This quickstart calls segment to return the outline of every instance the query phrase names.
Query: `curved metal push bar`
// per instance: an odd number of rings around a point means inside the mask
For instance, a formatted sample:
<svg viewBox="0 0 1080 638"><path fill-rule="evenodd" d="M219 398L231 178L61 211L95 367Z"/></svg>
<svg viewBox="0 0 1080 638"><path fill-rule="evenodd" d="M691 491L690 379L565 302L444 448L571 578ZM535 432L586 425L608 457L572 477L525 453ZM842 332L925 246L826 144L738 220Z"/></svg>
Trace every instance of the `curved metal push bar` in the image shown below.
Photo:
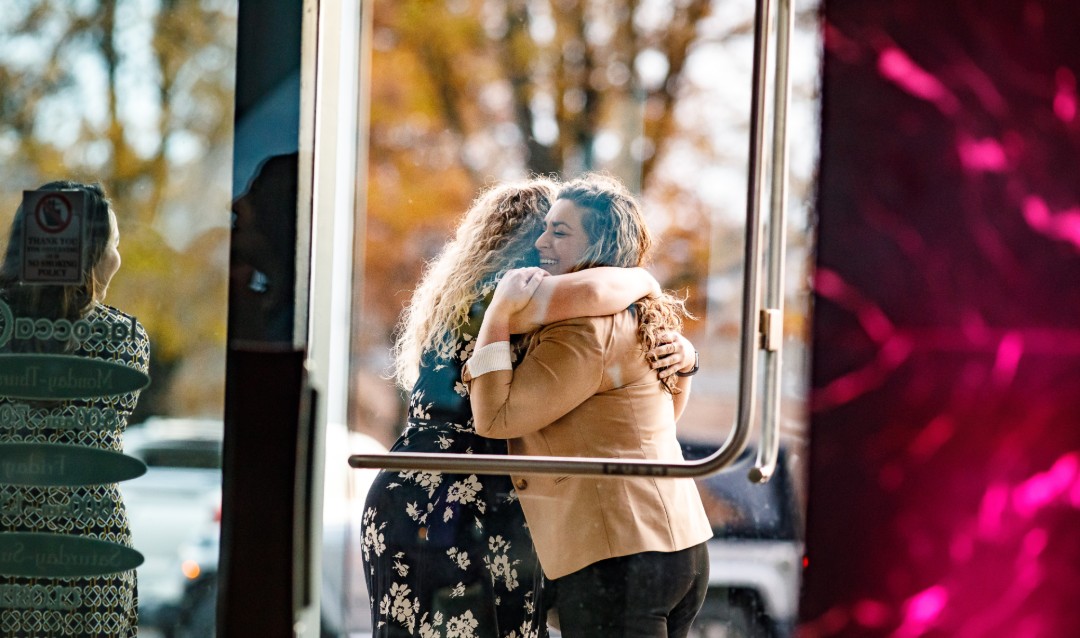
<svg viewBox="0 0 1080 638"><path fill-rule="evenodd" d="M755 464L748 472L749 481L761 483L768 481L775 471L779 453L779 431L781 412L781 378L783 343L783 309L784 305L783 282L786 242L787 175L788 169L787 118L789 87L790 36L793 29L794 14L792 6L793 0L778 0L777 35L776 49L777 55L774 82L774 101L771 170L771 186L767 270L764 305L767 309L762 313L773 320L767 329L762 330L764 355L761 421L762 425Z"/></svg>
<svg viewBox="0 0 1080 638"><path fill-rule="evenodd" d="M429 453L358 454L349 457L349 465L354 468L410 469L485 474L538 474L626 476L700 477L716 473L733 464L745 449L752 426L757 373L757 349L759 345L759 293L758 276L761 266L762 242L760 228L764 133L762 125L764 118L768 50L767 43L771 0L756 0L752 97L750 121L749 174L748 181L740 351L740 371L735 424L722 446L709 456L700 460L674 462L601 458Z"/></svg>

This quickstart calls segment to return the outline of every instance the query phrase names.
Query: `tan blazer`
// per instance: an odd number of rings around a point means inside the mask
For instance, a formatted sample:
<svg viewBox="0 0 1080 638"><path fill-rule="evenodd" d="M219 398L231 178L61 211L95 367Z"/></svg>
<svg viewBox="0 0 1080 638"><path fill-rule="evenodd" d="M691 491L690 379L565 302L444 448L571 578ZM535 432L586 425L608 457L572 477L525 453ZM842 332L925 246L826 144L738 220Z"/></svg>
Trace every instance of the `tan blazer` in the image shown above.
<svg viewBox="0 0 1080 638"><path fill-rule="evenodd" d="M472 379L465 369L476 429L483 436L508 439L510 454L670 460L683 459L676 439L673 400L662 389L656 373L648 366L636 336L637 321L630 311L611 316L573 319L545 327L517 369L491 372ZM520 475L513 478L545 575L557 579L603 559L650 551L673 552L707 541L713 535L693 479L572 477L553 475Z"/></svg>

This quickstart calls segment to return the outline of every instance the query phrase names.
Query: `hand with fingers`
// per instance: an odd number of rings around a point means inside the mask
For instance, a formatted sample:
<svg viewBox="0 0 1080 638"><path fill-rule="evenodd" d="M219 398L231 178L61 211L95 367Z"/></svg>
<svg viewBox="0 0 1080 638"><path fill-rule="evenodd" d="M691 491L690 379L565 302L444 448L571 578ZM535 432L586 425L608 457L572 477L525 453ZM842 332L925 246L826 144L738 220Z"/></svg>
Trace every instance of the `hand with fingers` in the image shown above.
<svg viewBox="0 0 1080 638"><path fill-rule="evenodd" d="M524 308L532 298L543 279L550 274L538 267L528 267L508 270L499 281L487 313L497 313L502 316L507 317Z"/></svg>
<svg viewBox="0 0 1080 638"><path fill-rule="evenodd" d="M698 354L692 343L686 337L676 332L665 332L660 338L658 345L651 350L647 356L653 369L658 370L658 375L661 379L666 378L674 374L681 376L690 376L697 372L698 366Z"/></svg>

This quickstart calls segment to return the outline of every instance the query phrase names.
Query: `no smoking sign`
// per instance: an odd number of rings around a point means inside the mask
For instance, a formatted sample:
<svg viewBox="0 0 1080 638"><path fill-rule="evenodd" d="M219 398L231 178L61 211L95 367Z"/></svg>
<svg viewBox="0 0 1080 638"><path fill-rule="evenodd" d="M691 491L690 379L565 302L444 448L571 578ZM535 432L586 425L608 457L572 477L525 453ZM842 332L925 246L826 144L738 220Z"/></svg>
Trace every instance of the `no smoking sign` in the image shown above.
<svg viewBox="0 0 1080 638"><path fill-rule="evenodd" d="M81 282L80 264L84 243L84 213L86 209L86 193L80 190L62 190L58 191L24 191L22 207L24 211L22 281L26 283L65 284L76 284Z"/></svg>

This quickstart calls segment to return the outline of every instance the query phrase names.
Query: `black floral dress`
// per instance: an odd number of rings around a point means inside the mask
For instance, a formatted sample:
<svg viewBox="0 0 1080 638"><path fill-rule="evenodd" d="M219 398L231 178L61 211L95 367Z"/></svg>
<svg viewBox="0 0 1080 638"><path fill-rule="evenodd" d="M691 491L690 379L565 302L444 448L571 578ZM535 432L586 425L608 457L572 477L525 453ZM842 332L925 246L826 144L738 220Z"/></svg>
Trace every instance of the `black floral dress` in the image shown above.
<svg viewBox="0 0 1080 638"><path fill-rule="evenodd" d="M0 636L34 637L79 636L133 637L137 635L136 571L129 570L100 576L59 578L0 576ZM132 538L120 487L115 483L72 486L25 486L0 483L0 532L39 532L83 536L132 547ZM121 452L127 421L137 402L139 391L115 395L73 400L27 402L0 396L0 441L68 444ZM149 370L149 342L145 330L133 317L98 303L85 318L90 322L106 324L108 334L127 334L123 339L91 339L81 344L72 354L126 365L145 373Z"/></svg>
<svg viewBox="0 0 1080 638"><path fill-rule="evenodd" d="M368 492L363 518L364 536L362 551L376 637L417 636L424 638L531 638L547 636L541 599L542 577L524 517L508 475L452 474L422 471L381 471ZM471 323L459 337L453 358L440 360L430 351L422 358L418 380L411 393L407 426L391 452L440 452L464 454L506 454L506 442L479 437L474 430L466 388L460 379L462 365L471 355L484 306L475 304Z"/></svg>

